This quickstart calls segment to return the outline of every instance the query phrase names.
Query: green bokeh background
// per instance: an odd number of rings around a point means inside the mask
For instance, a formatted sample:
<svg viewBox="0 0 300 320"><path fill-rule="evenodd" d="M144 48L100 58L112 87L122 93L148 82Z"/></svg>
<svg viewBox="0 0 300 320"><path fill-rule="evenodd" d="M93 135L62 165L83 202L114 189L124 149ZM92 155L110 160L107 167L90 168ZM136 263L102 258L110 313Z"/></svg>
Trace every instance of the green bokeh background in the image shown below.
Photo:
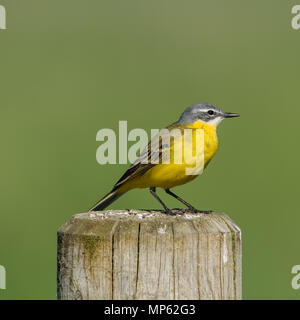
<svg viewBox="0 0 300 320"><path fill-rule="evenodd" d="M185 107L199 101L210 101L227 111L240 113L242 118L226 121L218 128L220 144L219 151L203 175L189 184L173 189L187 200L202 208L225 212L241 227L243 238L243 299L299 299L300 292L291 288L291 266L300 264L299 205L299 66L300 32L291 28L291 8L298 1L266 0L217 0L84 0L0 0L7 10L7 30L0 30L0 111L1 166L0 263L7 269L7 290L0 290L0 299L56 299L56 230L73 214L86 211L97 199L107 192L128 165L112 165L100 166L95 159L96 150L100 143L95 140L97 130L104 128L117 129L119 120L128 120L128 128L160 128L176 120ZM111 208L159 208L158 204L146 190L136 190L119 199ZM179 205L160 191L161 196L171 207Z"/></svg>

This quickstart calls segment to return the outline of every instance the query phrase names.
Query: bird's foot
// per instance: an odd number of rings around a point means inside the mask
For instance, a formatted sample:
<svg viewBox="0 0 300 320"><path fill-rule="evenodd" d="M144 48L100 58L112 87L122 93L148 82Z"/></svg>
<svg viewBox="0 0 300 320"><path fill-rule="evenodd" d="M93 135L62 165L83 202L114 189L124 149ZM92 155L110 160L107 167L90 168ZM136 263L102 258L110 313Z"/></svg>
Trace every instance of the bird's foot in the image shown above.
<svg viewBox="0 0 300 320"><path fill-rule="evenodd" d="M175 209L173 210L169 209L167 210L165 210L165 214L168 215L173 216L180 215L184 215L184 211L183 211L180 209ZM176 210L177 211L173 211L175 210Z"/></svg>
<svg viewBox="0 0 300 320"><path fill-rule="evenodd" d="M210 214L214 211L210 210L200 210L193 207L189 207L189 210L193 213L197 213Z"/></svg>
<svg viewBox="0 0 300 320"><path fill-rule="evenodd" d="M181 216L185 214L186 213L191 213L198 214L196 213L210 214L214 211L210 210L200 210L193 207L191 208L185 209L181 209L177 208L172 210L171 209L165 210L165 214L167 215L174 216L179 215Z"/></svg>
<svg viewBox="0 0 300 320"><path fill-rule="evenodd" d="M177 214L172 211L173 210L167 209L169 210L165 210L165 214L168 215L172 215L172 216Z"/></svg>
<svg viewBox="0 0 300 320"><path fill-rule="evenodd" d="M205 214L210 214L214 212L211 210L199 210L199 212Z"/></svg>

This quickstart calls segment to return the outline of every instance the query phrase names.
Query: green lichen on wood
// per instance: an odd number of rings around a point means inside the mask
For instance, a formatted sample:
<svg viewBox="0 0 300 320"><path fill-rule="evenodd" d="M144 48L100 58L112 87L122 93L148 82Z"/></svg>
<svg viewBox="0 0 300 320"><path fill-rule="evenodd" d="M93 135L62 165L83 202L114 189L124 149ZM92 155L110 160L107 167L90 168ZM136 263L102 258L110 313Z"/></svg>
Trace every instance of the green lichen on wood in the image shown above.
<svg viewBox="0 0 300 320"><path fill-rule="evenodd" d="M84 252L87 252L89 256L89 257L91 260L95 252L97 247L99 244L99 236L95 236L89 235L91 236L82 236L80 240L84 247Z"/></svg>

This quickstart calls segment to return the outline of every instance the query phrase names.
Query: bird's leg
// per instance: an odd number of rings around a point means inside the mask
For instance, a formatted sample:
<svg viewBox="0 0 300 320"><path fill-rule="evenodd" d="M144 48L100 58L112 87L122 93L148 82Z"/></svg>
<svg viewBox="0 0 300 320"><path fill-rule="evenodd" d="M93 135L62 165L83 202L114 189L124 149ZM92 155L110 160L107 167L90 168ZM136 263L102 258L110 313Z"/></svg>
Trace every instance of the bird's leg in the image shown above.
<svg viewBox="0 0 300 320"><path fill-rule="evenodd" d="M168 189L166 189L165 192L173 197L185 205L193 212L196 212L199 211L190 204L183 199L178 196L172 192Z"/></svg>
<svg viewBox="0 0 300 320"><path fill-rule="evenodd" d="M155 198L164 208L167 214L173 214L172 212L163 202L158 196L156 193L156 188L154 187L152 188L150 188L150 192Z"/></svg>
<svg viewBox="0 0 300 320"><path fill-rule="evenodd" d="M172 192L168 189L165 189L166 193L170 195L176 199L181 202L188 207L191 211L195 213L199 212L203 213L208 214L212 212L211 210L207 211L202 210L198 210L195 208L190 204Z"/></svg>

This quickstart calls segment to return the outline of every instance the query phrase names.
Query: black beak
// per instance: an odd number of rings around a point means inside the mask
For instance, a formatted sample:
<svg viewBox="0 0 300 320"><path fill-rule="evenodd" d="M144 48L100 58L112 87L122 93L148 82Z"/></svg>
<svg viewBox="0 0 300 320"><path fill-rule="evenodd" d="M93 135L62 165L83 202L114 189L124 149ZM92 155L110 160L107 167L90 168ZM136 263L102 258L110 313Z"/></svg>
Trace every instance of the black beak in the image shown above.
<svg viewBox="0 0 300 320"><path fill-rule="evenodd" d="M236 113L229 113L225 112L224 115L225 118L228 118L239 117L240 115Z"/></svg>

